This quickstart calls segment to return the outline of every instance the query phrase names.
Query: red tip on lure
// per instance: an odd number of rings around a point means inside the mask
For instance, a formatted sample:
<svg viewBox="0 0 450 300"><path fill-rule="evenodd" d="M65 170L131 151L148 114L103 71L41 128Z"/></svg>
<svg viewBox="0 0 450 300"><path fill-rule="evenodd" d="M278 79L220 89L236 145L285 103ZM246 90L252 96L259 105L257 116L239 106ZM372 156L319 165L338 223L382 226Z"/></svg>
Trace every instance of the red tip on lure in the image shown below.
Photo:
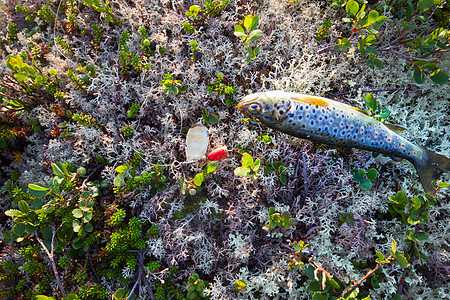
<svg viewBox="0 0 450 300"><path fill-rule="evenodd" d="M215 161L223 159L227 157L228 156L228 152L226 146L222 147L215 149L208 154L207 156L210 161Z"/></svg>

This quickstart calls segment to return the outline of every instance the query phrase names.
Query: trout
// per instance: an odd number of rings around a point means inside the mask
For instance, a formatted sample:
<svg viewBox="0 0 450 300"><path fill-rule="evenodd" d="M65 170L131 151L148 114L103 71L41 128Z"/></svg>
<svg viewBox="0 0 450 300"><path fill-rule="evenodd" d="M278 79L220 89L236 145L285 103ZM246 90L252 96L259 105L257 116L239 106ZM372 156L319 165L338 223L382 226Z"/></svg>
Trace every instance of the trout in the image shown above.
<svg viewBox="0 0 450 300"><path fill-rule="evenodd" d="M434 191L432 182L436 182L442 172L450 172L450 159L416 145L410 142L395 132L398 126L379 122L363 110L326 98L281 91L268 91L251 94L241 100L237 107L244 115L269 127L299 138L343 149L357 148L385 154L397 161L405 159L411 162L417 171L424 190L430 194Z"/></svg>

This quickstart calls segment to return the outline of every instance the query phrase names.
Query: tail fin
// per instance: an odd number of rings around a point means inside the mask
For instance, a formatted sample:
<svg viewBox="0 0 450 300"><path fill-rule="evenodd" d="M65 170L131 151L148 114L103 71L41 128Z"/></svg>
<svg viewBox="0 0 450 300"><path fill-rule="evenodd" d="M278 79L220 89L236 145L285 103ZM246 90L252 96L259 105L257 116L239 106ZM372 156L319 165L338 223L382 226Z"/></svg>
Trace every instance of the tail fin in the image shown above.
<svg viewBox="0 0 450 300"><path fill-rule="evenodd" d="M426 193L433 194L434 190L432 182L436 183L439 178L441 173L450 172L450 159L444 156L425 149L423 149L423 155L421 160L415 160L413 163L418 173L421 182L424 189Z"/></svg>

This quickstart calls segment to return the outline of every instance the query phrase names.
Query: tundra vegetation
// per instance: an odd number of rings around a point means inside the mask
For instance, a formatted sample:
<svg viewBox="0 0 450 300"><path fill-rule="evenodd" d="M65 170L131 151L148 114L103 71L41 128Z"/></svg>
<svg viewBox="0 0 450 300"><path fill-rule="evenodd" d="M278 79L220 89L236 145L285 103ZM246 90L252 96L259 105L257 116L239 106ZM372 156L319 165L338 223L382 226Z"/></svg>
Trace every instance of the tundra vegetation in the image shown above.
<svg viewBox="0 0 450 300"><path fill-rule="evenodd" d="M450 68L450 3L445 0L329 0L311 1L289 0L271 1L207 0L198 2L98 0L24 1L0 2L0 189L1 222L0 299L415 299L445 299L450 295L449 175L436 183L433 194L424 194L412 165L360 150L346 156L335 149L286 136L244 118L235 108L238 101L250 92L279 89L329 97L362 109L380 122L397 123L407 128L407 139L450 158L448 75ZM196 123L206 124L210 143L207 156L187 164L185 153L187 130Z"/></svg>

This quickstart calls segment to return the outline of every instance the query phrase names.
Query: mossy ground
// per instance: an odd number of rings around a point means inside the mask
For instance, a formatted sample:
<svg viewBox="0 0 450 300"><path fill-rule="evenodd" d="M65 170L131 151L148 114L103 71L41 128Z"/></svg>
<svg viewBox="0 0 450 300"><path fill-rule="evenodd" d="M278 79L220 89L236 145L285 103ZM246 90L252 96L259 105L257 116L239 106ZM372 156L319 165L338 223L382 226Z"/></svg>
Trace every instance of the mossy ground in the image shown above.
<svg viewBox="0 0 450 300"><path fill-rule="evenodd" d="M429 80L419 86L413 82L412 70L406 70L406 62L390 52L380 54L385 66L380 69L370 69L354 49L344 53L318 51L335 44L337 38L348 35L351 28L339 21L344 13L330 8L328 1L230 1L220 16L209 18L192 35L183 32L182 23L188 21L185 13L193 1L124 1L112 0L110 6L122 23L116 26L106 21L92 8L76 2L79 12L75 17L80 31L71 31L64 25L65 15L60 11L56 25L37 20L36 25L25 22L23 13L15 12L15 4L41 9L43 1L9 1L1 4L0 24L2 36L7 37L7 23L16 22L19 31L17 43L4 43L1 48L0 74L8 73L5 63L7 56L30 52L32 44L51 44L41 68L44 73L54 68L61 78L60 86L66 95L63 101L47 102L17 117L23 125L29 120L38 120L42 130L20 138L14 149L1 150L1 185L12 171L19 171L19 183L47 182L51 175L51 162L67 162L93 170L98 166L97 155L111 163L96 170L95 178L113 183L116 167L129 161L135 153L141 153L142 161L135 170L149 173L157 162L167 165L165 172L169 179L163 192L143 188L129 198L107 194L101 202L106 206L115 204L127 211L127 217L136 216L159 227L158 237L146 243L145 257L157 259L164 268L178 264L177 280L183 293L189 276L196 272L210 283L208 293L215 299L310 299L307 279L301 269L288 270L290 243L303 239L310 228L317 227L305 241L310 245L305 251L331 273L342 278L360 279L369 270L355 268L355 261L372 261L376 250L388 254L392 237L403 247L405 227L399 221L386 217L388 198L404 188L409 196L421 194L422 190L414 167L408 162L395 163L388 158L357 150L350 156L342 156L333 149L293 138L254 124L240 122L243 117L236 108L225 106L226 96L207 92L207 86L220 72L238 90L231 98L236 102L248 93L264 90L279 89L329 97L363 108L363 96L369 91L387 90L374 93L381 107L392 111L391 121L408 127L407 138L416 144L450 157L449 85L435 85ZM218 162L218 169L203 183L202 190L194 196L182 195L177 178L193 178L202 165L177 165L185 160L185 143L187 128L202 120L205 109L219 116L218 124L209 126L210 150L220 146L246 150L265 164L280 161L288 167L287 184L282 184L276 173L262 174L257 180L234 176L233 171L240 164L240 157L235 155ZM415 299L443 299L449 296L450 250L450 191L439 191L438 205L432 208L426 230L431 237L422 250L429 258L425 265L416 264L407 281L409 294ZM150 69L124 74L119 61L119 38L124 30L132 34L127 44L132 54L142 53L139 29L142 25L147 29L149 39L157 44L155 54L144 59L150 65ZM263 38L253 43L261 48L255 61L246 64L247 50L233 34L235 25L248 14L259 14ZM287 211L299 221L295 229L270 234L261 228L268 222L268 209L272 205L279 211ZM396 291L401 273L400 267L394 263L384 267L379 289L371 290L372 299L386 299ZM58 109L91 115L102 125L101 129L71 123L72 136L64 137L57 125L68 119ZM65 75L67 70L91 63L98 71L84 90L78 89ZM370 191L360 191L349 173L352 168L377 168L379 177ZM159 84L169 72L187 88L181 95L165 94ZM387 43L398 32L399 22L390 18L382 28L381 44ZM315 40L316 31L327 17L333 21L328 37L320 41ZM189 44L194 39L203 52L201 59L192 62ZM96 22L104 32L99 46L94 45L91 27ZM75 51L73 55L54 45L56 36L65 39ZM110 294L124 285L117 281L103 279L103 285ZM2 244L2 260L14 259L16 248ZM141 109L135 119L127 118L127 111L135 101L141 104ZM449 52L439 55L443 70L450 71ZM237 292L234 287L236 279L247 282L247 292ZM3 196L0 203L3 212L12 207L11 198ZM352 212L353 223L339 223L339 216ZM1 231L9 231L13 222L2 216ZM130 124L135 131L126 138L120 129ZM257 137L266 132L273 140L266 144ZM436 25L432 20L421 28L430 33ZM126 269L123 273L133 281L136 271ZM23 159L12 159L13 151L21 152ZM26 35L34 27L39 28L33 35ZM87 28L86 35L80 34L83 27ZM55 14L59 5L52 5Z"/></svg>

